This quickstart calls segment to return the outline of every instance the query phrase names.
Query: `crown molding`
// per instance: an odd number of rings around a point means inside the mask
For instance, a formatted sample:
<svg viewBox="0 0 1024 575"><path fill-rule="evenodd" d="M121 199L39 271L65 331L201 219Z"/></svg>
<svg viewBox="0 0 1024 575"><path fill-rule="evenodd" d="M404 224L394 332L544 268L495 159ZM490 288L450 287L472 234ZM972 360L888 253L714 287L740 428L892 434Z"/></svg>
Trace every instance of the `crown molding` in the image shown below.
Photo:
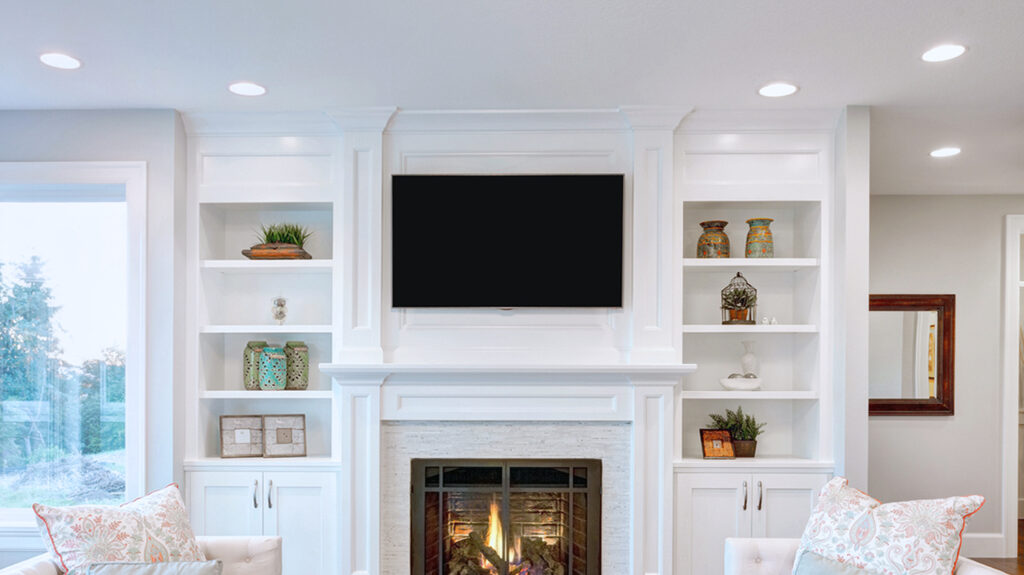
<svg viewBox="0 0 1024 575"><path fill-rule="evenodd" d="M618 109L633 130L665 130L674 131L683 119L693 112L693 107L666 107L644 106L623 106Z"/></svg>
<svg viewBox="0 0 1024 575"><path fill-rule="evenodd" d="M382 132L386 130L399 108L393 107L386 107L352 108L329 111L325 112L342 132L351 131L363 131Z"/></svg>
<svg viewBox="0 0 1024 575"><path fill-rule="evenodd" d="M337 136L339 132L337 125L328 114L321 112L196 112L194 113L182 113L186 133L190 135L243 136L278 135Z"/></svg>
<svg viewBox="0 0 1024 575"><path fill-rule="evenodd" d="M538 132L623 131L629 128L618 110L610 109L550 110L529 110L512 109L508 110L399 110L386 131L393 133L482 132Z"/></svg>
<svg viewBox="0 0 1024 575"><path fill-rule="evenodd" d="M843 112L843 108L830 109L744 110L696 110L687 116L679 126L679 133L720 133L724 131L737 133L804 132L834 132Z"/></svg>

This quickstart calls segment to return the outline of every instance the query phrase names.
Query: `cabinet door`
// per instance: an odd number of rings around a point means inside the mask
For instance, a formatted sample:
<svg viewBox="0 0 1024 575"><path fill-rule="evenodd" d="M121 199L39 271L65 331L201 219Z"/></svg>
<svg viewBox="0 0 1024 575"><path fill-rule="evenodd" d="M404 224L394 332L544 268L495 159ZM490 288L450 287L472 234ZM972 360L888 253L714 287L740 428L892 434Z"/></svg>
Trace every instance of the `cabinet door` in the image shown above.
<svg viewBox="0 0 1024 575"><path fill-rule="evenodd" d="M754 474L753 479L753 537L797 538L802 535L805 525L814 506L819 491L828 480L828 474Z"/></svg>
<svg viewBox="0 0 1024 575"><path fill-rule="evenodd" d="M336 496L335 490L336 478L333 472L265 472L264 477L266 484L266 493L264 517L264 535L280 535L283 539L283 575L307 575L313 573L333 573L335 561L332 550L338 547L336 522L338 511L335 504Z"/></svg>
<svg viewBox="0 0 1024 575"><path fill-rule="evenodd" d="M258 472L190 472L186 479L188 486L191 524L196 535L219 536L257 536L262 534L262 474Z"/></svg>
<svg viewBox="0 0 1024 575"><path fill-rule="evenodd" d="M677 575L702 575L722 573L724 568L724 540L728 537L749 537L751 533L752 493L750 474L720 473L681 473L676 475L676 524L675 566Z"/></svg>

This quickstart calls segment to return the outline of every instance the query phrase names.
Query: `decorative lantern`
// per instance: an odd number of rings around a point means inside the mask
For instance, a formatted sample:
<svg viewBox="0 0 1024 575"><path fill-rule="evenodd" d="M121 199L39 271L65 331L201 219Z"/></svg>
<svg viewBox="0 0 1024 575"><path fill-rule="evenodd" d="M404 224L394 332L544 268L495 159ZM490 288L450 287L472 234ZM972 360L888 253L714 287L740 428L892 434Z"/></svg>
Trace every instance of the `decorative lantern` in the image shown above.
<svg viewBox="0 0 1024 575"><path fill-rule="evenodd" d="M737 272L737 274L721 292L722 325L748 325L755 324L757 296L757 290L747 282L741 273Z"/></svg>

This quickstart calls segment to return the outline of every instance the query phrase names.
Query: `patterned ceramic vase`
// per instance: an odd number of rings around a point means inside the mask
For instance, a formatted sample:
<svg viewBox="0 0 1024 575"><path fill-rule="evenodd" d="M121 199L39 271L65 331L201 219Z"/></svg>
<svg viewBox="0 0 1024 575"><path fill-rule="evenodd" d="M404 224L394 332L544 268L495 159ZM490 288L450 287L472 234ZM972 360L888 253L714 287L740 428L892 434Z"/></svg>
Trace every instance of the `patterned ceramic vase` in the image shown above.
<svg viewBox="0 0 1024 575"><path fill-rule="evenodd" d="M730 245L728 236L725 234L724 229L728 222L716 220L700 222L700 225L705 230L698 240L697 251L697 258L730 258Z"/></svg>
<svg viewBox="0 0 1024 575"><path fill-rule="evenodd" d="M287 374L287 359L283 348L277 347L267 347L262 350L260 358L259 381L259 387L263 390L282 390L286 388Z"/></svg>
<svg viewBox="0 0 1024 575"><path fill-rule="evenodd" d="M303 390L307 389L309 380L309 352L308 347L304 342L298 341L290 341L286 343L284 350L287 360L287 376L286 389L290 389Z"/></svg>
<svg viewBox="0 0 1024 575"><path fill-rule="evenodd" d="M267 342L263 341L248 341L243 354L243 385L246 390L257 390L260 388L259 381L259 374L260 358L263 349L267 347Z"/></svg>
<svg viewBox="0 0 1024 575"><path fill-rule="evenodd" d="M747 258L770 258L774 257L773 237L768 225L774 220L770 218L754 218L747 221L749 229L746 240L746 247L745 254Z"/></svg>

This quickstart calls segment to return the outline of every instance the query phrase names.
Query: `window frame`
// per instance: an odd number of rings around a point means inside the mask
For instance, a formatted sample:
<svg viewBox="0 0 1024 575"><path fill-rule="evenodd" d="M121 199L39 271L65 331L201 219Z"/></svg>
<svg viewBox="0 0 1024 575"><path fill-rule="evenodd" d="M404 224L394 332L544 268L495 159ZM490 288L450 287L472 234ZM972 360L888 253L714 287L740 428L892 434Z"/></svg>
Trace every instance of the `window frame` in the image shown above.
<svg viewBox="0 0 1024 575"><path fill-rule="evenodd" d="M142 495L146 486L147 446L146 408L147 315L146 272L147 236L147 164L142 161L85 161L81 162L0 162L0 204L6 201L29 202L97 201L123 197L126 204L127 220L127 306L125 386L125 501ZM0 527L35 527L35 518L30 508L20 509L0 509Z"/></svg>

